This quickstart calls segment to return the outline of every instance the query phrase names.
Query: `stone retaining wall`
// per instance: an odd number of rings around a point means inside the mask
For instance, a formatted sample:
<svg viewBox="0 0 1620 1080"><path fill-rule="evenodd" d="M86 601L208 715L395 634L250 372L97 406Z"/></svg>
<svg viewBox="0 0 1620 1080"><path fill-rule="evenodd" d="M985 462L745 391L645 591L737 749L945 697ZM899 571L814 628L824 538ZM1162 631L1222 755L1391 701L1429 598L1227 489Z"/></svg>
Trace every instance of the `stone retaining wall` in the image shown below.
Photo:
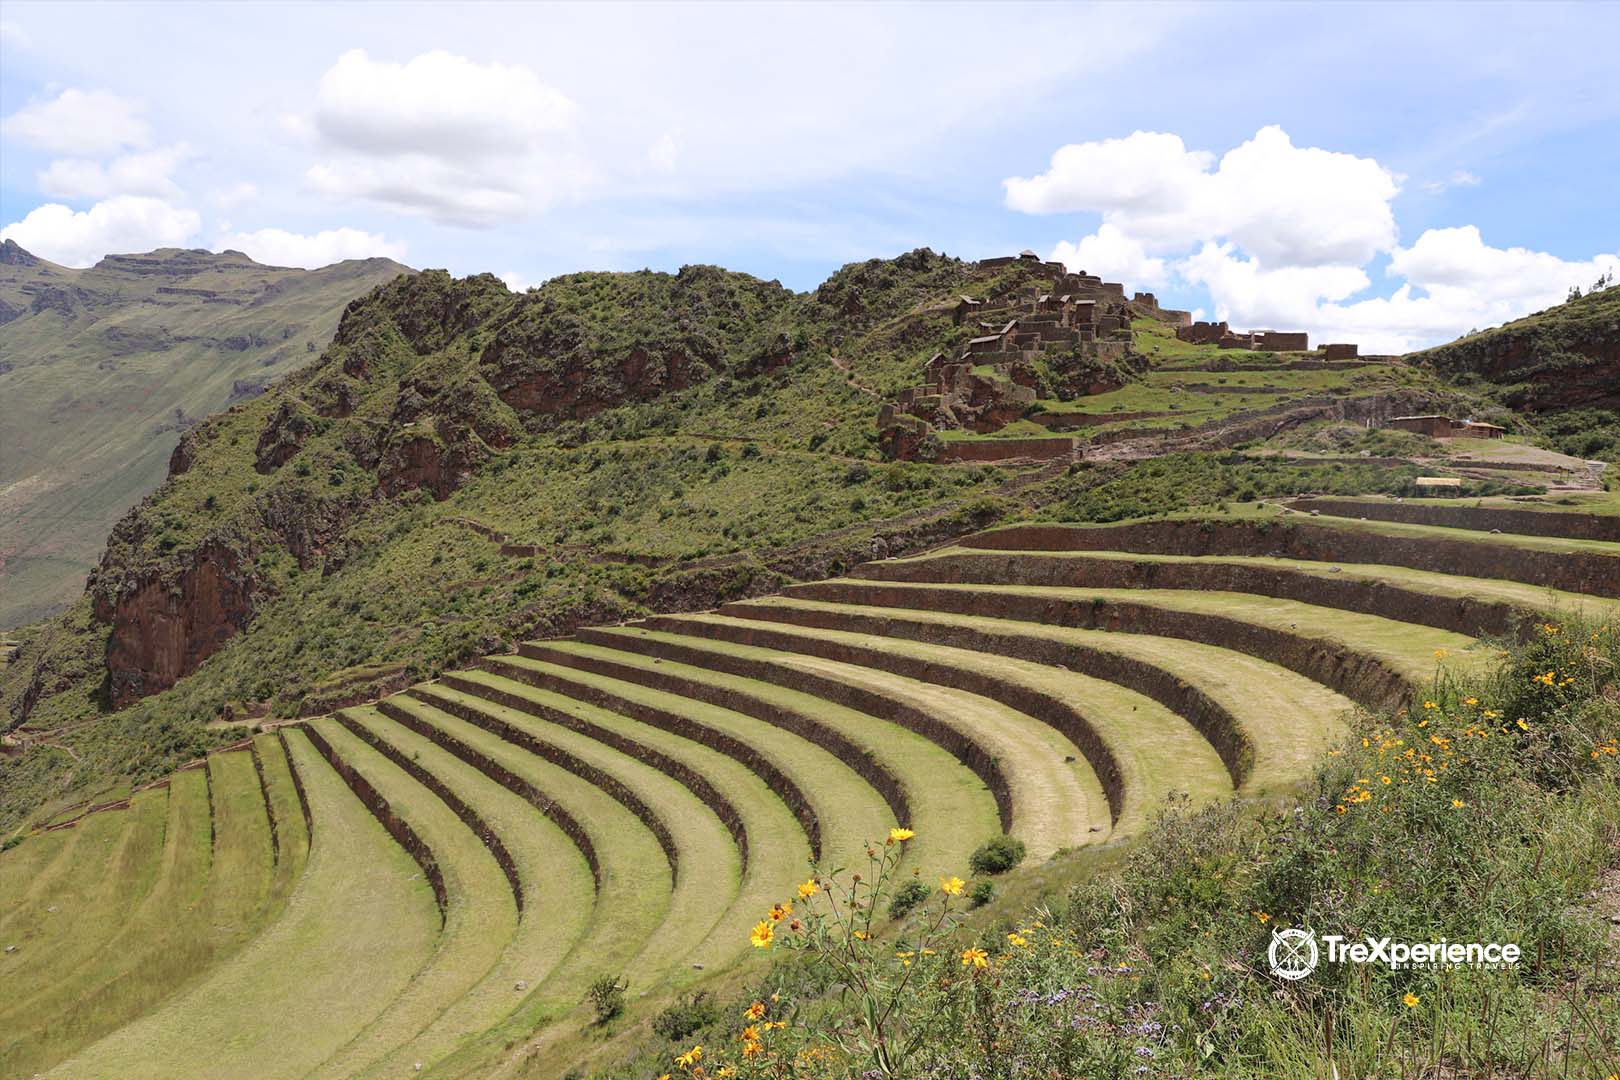
<svg viewBox="0 0 1620 1080"><path fill-rule="evenodd" d="M852 571L853 576L872 580L1104 588L1175 589L1256 594L1358 612L1474 636L1508 636L1520 633L1534 613L1501 602L1441 596L1386 582L1353 577L1334 577L1287 568L1242 563L1134 561L1114 558L990 552L954 554L921 559L863 564Z"/></svg>
<svg viewBox="0 0 1620 1080"><path fill-rule="evenodd" d="M1378 659L1347 647L1345 643L1289 632L1227 616L1182 611L1129 601L1085 600L952 588L822 582L788 587L788 596L837 603L922 610L1007 619L1050 625L1172 637L1230 649L1274 663L1331 688L1372 711L1398 707L1411 701L1412 689L1405 679Z"/></svg>
<svg viewBox="0 0 1620 1080"><path fill-rule="evenodd" d="M1620 542L1620 515L1508 508L1323 498L1304 498L1289 502L1291 508L1303 511L1315 510L1330 515L1475 530L1598 541ZM1478 467L1495 467L1488 463L1478 463Z"/></svg>
<svg viewBox="0 0 1620 1080"><path fill-rule="evenodd" d="M310 724L298 725L314 748L320 753L382 826L421 868L433 891L440 915L442 929L447 914L448 894L442 871L431 849L406 820L395 812L389 802L355 768L342 758L320 732Z"/></svg>
<svg viewBox="0 0 1620 1080"><path fill-rule="evenodd" d="M551 691L638 721L700 743L741 763L757 776L784 802L803 828L815 859L821 859L821 827L818 813L808 795L773 762L745 741L669 710L643 704L583 682L519 666L492 661L488 669L543 690ZM523 643L518 652L525 657L565 666L547 655L544 646Z"/></svg>
<svg viewBox="0 0 1620 1080"><path fill-rule="evenodd" d="M599 855L589 834L577 818L539 788L473 747L433 724L391 701L379 702L379 711L438 745L479 770L528 802L559 827L585 858L597 890L601 889L602 871ZM504 722L484 717L454 701L427 693L422 686L408 692L408 696L424 704L483 728L523 749L533 751L515 738L509 738ZM510 729L520 738L523 733Z"/></svg>
<svg viewBox="0 0 1620 1080"><path fill-rule="evenodd" d="M369 728L346 713L337 713L334 718L352 734L371 747L433 793L467 826L492 855L506 877L519 915L524 910L524 887L515 861L497 834L481 815L464 801L440 779Z"/></svg>
<svg viewBox="0 0 1620 1080"><path fill-rule="evenodd" d="M792 733L838 757L882 796L900 825L911 825L910 801L903 784L885 763L864 751L840 732L805 713L777 706L761 698L726 687L709 684L679 675L603 658L567 653L572 667L695 700L749 716ZM586 631L577 636L579 640L616 649L621 648L626 636ZM559 664L561 651L547 648L545 660Z"/></svg>
<svg viewBox="0 0 1620 1080"><path fill-rule="evenodd" d="M1026 525L979 534L960 540L961 546L988 550L1061 551L1110 550L1155 554L1271 556L1315 561L1384 564L1440 573L1512 581L1605 597L1620 597L1620 556L1593 553L1538 550L1492 541L1451 539L1443 537L1402 537L1308 523L1180 520L1097 527Z"/></svg>
<svg viewBox="0 0 1620 1080"><path fill-rule="evenodd" d="M1087 760L1101 784L1110 807L1111 819L1117 825L1124 811L1126 792L1121 764L1089 720L1073 706L1050 695L972 671L936 662L841 642L786 633L755 625L727 624L660 616L646 621L651 629L809 655L878 670L973 693L994 700L1051 726L1071 740Z"/></svg>
<svg viewBox="0 0 1620 1080"><path fill-rule="evenodd" d="M989 462L1016 459L1051 460L1072 456L1075 448L1071 439L1033 437L1023 438L973 440L955 440L943 443L935 460L939 463L972 462Z"/></svg>
<svg viewBox="0 0 1620 1080"><path fill-rule="evenodd" d="M747 871L750 855L750 840L743 818L729 798L717 790L703 774L672 757L611 730L524 697L472 680L446 675L443 681L456 689L517 710L584 735L668 775L716 813L732 837L739 852L742 870ZM460 703L443 699L437 706L469 720L564 768L577 757L499 719L461 707ZM656 836L669 831L660 818L653 823L643 821ZM587 765L592 775L606 776L602 771ZM621 786L616 779L607 777L609 784ZM591 777L576 773L594 784Z"/></svg>
<svg viewBox="0 0 1620 1080"><path fill-rule="evenodd" d="M1026 634L988 632L972 628L883 615L787 608L765 605L732 604L722 608L719 613L735 618L779 622L836 631L871 634L966 650L1058 667L1120 685L1155 700L1186 720L1215 748L1235 787L1240 787L1253 769L1254 742L1228 709L1172 672L1140 660L1120 654ZM1078 722L1092 729L1091 722L1060 697L1016 683L964 671L986 689L973 691L1006 702L1063 730L1066 735ZM1102 741L1093 730L1089 737Z"/></svg>
<svg viewBox="0 0 1620 1080"><path fill-rule="evenodd" d="M997 805L999 819L1004 832L1012 829L1013 813L1010 785L994 756L968 737L924 711L878 693L817 674L748 657L708 650L656 639L587 629L580 634L581 639L682 663L765 682L802 692L893 723L918 734L950 753L987 785Z"/></svg>
<svg viewBox="0 0 1620 1080"><path fill-rule="evenodd" d="M288 742L285 728L277 728L276 736L282 747L294 788L306 826L306 831L312 846L314 839L314 821L302 776L291 752Z"/></svg>

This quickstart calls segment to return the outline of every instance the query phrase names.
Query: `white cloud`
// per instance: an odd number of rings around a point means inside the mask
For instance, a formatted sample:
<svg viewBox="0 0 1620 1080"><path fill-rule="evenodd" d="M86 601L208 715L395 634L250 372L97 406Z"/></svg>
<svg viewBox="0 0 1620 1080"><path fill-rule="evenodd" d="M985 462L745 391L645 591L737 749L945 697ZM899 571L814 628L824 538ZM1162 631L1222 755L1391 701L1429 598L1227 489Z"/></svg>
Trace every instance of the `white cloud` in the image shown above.
<svg viewBox="0 0 1620 1080"><path fill-rule="evenodd" d="M1571 284L1585 288L1604 272L1620 272L1620 252L1574 261L1522 248L1499 249L1486 244L1476 226L1426 230L1410 248L1398 249L1391 257L1387 273L1404 281L1388 296L1349 301L1370 282L1358 267L1303 267L1262 270L1255 260L1236 258L1229 247L1207 246L1177 267L1186 279L1206 285L1216 305L1216 316L1244 328L1309 329L1314 341L1343 340L1359 342L1367 352L1403 352L1456 337L1470 329L1496 325L1564 301Z"/></svg>
<svg viewBox="0 0 1620 1080"><path fill-rule="evenodd" d="M516 293L522 293L540 284L540 281L534 279L525 274L514 271L510 271L498 275L507 288Z"/></svg>
<svg viewBox="0 0 1620 1080"><path fill-rule="evenodd" d="M528 68L497 63L482 64L436 49L402 64L376 61L359 49L344 54L322 77L313 114L289 119L287 128L312 135L325 157L305 174L315 190L336 199L363 199L457 224L483 226L520 219L578 188L588 174L576 140L577 107L566 95L544 83Z"/></svg>
<svg viewBox="0 0 1620 1080"><path fill-rule="evenodd" d="M1585 286L1620 261L1620 255L1573 261L1521 248L1493 249L1473 226L1425 231L1410 247L1401 248L1392 204L1404 179L1370 158L1296 145L1280 127L1270 126L1221 157L1188 148L1177 135L1151 132L1061 147L1042 175L1004 180L1008 207L1030 213L1099 212L1103 221L1093 234L1055 245L1052 258L1123 282L1130 288L1178 284L1206 289L1215 317L1244 329L1307 330L1314 340L1355 340L1368 351L1403 352L1457 336L1471 328L1498 324L1562 301L1572 283ZM1387 254L1391 294L1364 298L1373 283L1367 269L1380 254ZM1461 169L1424 187L1432 192L1480 184L1479 176Z"/></svg>
<svg viewBox="0 0 1620 1080"><path fill-rule="evenodd" d="M675 133L665 132L649 147L647 156L650 164L657 170L663 172L673 172L678 164L679 156L679 147Z"/></svg>
<svg viewBox="0 0 1620 1080"><path fill-rule="evenodd" d="M69 87L53 100L27 105L0 123L0 131L7 137L19 139L52 153L79 156L108 156L129 148L147 146L151 139L149 125L140 115L143 105L104 90L85 91Z"/></svg>
<svg viewBox="0 0 1620 1080"><path fill-rule="evenodd" d="M1297 148L1281 127L1269 126L1216 161L1209 152L1187 150L1179 136L1139 131L1128 137L1066 146L1054 153L1049 170L1039 176L1004 180L1008 207L1031 213L1093 211L1153 251L1177 251L1210 240L1231 240L1246 252L1274 265L1359 264L1394 246L1397 236L1391 202L1399 190L1399 178L1372 159L1315 148Z"/></svg>
<svg viewBox="0 0 1620 1080"><path fill-rule="evenodd" d="M343 227L306 235L275 228L266 228L251 232L230 233L221 237L216 248L241 250L257 261L268 265L316 269L348 259L361 259L380 256L403 261L406 247L402 242L389 241L382 235Z"/></svg>
<svg viewBox="0 0 1620 1080"><path fill-rule="evenodd" d="M48 196L69 199L98 199L120 194L145 195L173 199L181 192L171 177L180 162L189 156L189 149L183 144L153 150L122 155L104 166L98 162L82 159L58 159L38 174L36 179L41 192Z"/></svg>
<svg viewBox="0 0 1620 1080"><path fill-rule="evenodd" d="M1090 273L1108 280L1126 283L1133 288L1150 289L1164 285L1169 279L1165 260L1148 256L1142 244L1111 224L1103 224L1096 233L1085 237L1077 243L1059 242L1052 250L1049 259L1062 262L1072 271Z"/></svg>
<svg viewBox="0 0 1620 1080"><path fill-rule="evenodd" d="M95 204L87 211L75 211L65 205L49 203L36 208L23 219L0 229L0 239L11 239L33 253L66 266L90 266L107 253L144 252L154 248L182 246L200 230L201 220L195 211L176 207L161 199L130 195L119 195Z"/></svg>
<svg viewBox="0 0 1620 1080"><path fill-rule="evenodd" d="M255 184L245 181L239 181L231 185L210 192L208 197L210 202L222 211L228 211L253 200L259 195L259 189Z"/></svg>
<svg viewBox="0 0 1620 1080"><path fill-rule="evenodd" d="M1422 186L1424 191L1431 194L1440 194L1452 188L1478 186L1483 182L1480 177L1466 170L1456 170L1443 180L1436 180L1425 182Z"/></svg>

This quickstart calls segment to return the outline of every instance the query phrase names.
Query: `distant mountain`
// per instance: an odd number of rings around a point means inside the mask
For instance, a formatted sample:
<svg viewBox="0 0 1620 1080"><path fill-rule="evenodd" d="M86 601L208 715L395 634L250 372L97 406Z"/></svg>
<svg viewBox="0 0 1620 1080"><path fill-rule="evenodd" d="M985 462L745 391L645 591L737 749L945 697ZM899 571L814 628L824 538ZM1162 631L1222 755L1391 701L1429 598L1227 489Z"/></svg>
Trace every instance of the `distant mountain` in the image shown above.
<svg viewBox="0 0 1620 1080"><path fill-rule="evenodd" d="M116 519L160 484L181 432L235 400L257 395L272 379L315 358L330 340L348 302L410 269L385 258L347 261L316 271L263 266L240 252L163 249L140 255L110 255L92 268L75 270L40 259L9 240L0 245L0 493L0 628L18 625L59 611L79 595Z"/></svg>

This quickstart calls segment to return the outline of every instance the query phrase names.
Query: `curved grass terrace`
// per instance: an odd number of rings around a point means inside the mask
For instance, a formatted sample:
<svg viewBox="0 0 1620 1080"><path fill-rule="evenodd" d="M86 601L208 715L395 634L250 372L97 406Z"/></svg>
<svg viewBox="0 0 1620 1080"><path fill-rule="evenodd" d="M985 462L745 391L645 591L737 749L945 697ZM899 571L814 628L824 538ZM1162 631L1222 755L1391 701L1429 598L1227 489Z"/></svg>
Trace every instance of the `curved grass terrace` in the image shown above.
<svg viewBox="0 0 1620 1080"><path fill-rule="evenodd" d="M902 859L922 880L966 873L976 847L1006 833L1024 842L1031 865L1077 849L1128 844L1169 800L1204 804L1291 791L1345 735L1352 710L1412 708L1444 680L1474 673L1494 657L1489 638L1531 634L1550 610L1599 609L1620 592L1620 544L1535 530L1534 509L1490 507L1435 523L1320 515L1175 519L1107 526L1022 525L981 534L915 557L877 561L770 596L533 642L385 698L262 734L130 798L71 808L0 856L0 948L0 1071L6 1075L158 1077L560 1076L685 993L733 986L759 968L748 929L810 873L813 860L853 866L897 824L917 830ZM601 1026L586 996L593 982L621 979L623 1019ZM1491 532L1503 511L1528 535ZM1364 504L1342 500L1317 508L1351 515Z"/></svg>

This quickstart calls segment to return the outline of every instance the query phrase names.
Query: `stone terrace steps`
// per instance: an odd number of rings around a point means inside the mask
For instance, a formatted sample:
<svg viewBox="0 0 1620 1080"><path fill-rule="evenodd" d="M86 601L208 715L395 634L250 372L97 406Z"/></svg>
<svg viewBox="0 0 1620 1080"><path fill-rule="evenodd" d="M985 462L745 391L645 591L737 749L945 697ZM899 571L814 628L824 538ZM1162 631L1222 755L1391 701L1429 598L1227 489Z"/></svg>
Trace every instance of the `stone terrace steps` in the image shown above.
<svg viewBox="0 0 1620 1080"><path fill-rule="evenodd" d="M1079 757L1073 744L1045 725L999 703L960 690L849 665L633 626L584 631L580 641L642 656L647 662L672 661L753 679L886 720L929 741L953 757L979 781L963 783L965 792L981 791L993 799L1000 818L986 821L988 836L1000 828L1025 841L1034 850L1043 851L1073 844L1074 838L1106 835L1110 811L1100 783L1083 761L1065 762L1064 757ZM966 818L959 842L978 843ZM920 822L921 799L911 798L913 818ZM952 783L953 769L935 781L942 789ZM919 850L925 854L932 850L925 839Z"/></svg>
<svg viewBox="0 0 1620 1080"><path fill-rule="evenodd" d="M820 602L986 616L1052 625L1180 638L1234 650L1272 662L1334 690L1365 707L1375 709L1405 705L1435 674L1435 653L1442 651L1459 661L1469 658L1486 659L1489 653L1465 635L1317 605L1238 592L1164 589L1094 588L1075 586L959 583L954 561L948 557L907 560L904 580L875 576L900 567L884 563L862 569L874 578L832 580L787 587L785 597Z"/></svg>

